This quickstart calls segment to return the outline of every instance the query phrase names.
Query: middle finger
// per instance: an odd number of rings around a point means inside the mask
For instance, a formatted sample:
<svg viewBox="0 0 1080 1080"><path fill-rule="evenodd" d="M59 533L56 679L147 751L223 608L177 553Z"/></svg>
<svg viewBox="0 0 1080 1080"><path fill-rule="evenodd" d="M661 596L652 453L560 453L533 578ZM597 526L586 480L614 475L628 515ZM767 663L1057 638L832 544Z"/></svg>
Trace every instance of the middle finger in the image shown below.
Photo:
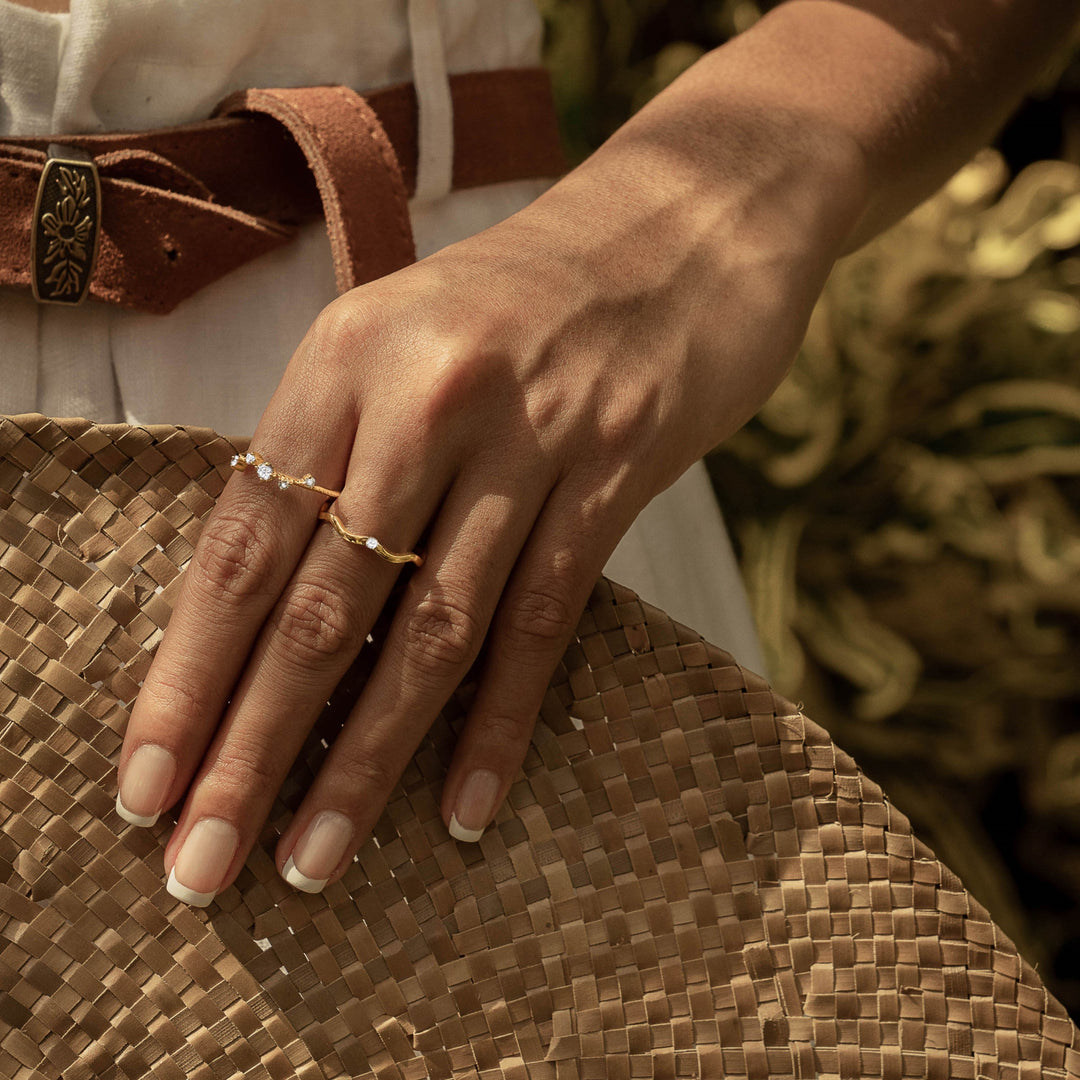
<svg viewBox="0 0 1080 1080"><path fill-rule="evenodd" d="M232 881L249 852L290 767L328 698L356 657L385 602L400 570L372 552L347 545L328 524L317 529L260 633L222 721L207 752L164 856L172 892L192 903L205 904ZM449 456L442 471L420 470L418 462L397 467L383 455L382 469L371 468L380 439L361 429L357 436L341 495L331 508L350 531L374 535L390 550L406 551L416 542L450 482Z"/></svg>
<svg viewBox="0 0 1080 1080"><path fill-rule="evenodd" d="M371 830L422 737L475 660L506 582L552 486L551 463L505 457L499 461L477 459L459 474L434 523L426 564L404 591L378 661L309 792L278 844L278 863L288 882L305 891L318 891L332 878L337 878Z"/></svg>

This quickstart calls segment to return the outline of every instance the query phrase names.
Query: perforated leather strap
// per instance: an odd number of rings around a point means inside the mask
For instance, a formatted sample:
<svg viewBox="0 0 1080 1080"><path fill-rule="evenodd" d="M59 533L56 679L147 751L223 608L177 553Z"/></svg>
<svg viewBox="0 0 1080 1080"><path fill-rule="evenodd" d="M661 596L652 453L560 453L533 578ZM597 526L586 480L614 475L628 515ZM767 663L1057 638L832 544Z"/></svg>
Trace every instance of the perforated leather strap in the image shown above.
<svg viewBox="0 0 1080 1080"><path fill-rule="evenodd" d="M342 87L246 90L224 101L216 117L203 123L153 131L87 136L65 135L58 141L87 151L96 161L101 187L101 221L97 262L88 292L92 298L161 314L224 274L290 240L298 224L324 214L331 241L338 287L342 291L402 267L415 258L406 200L416 186L418 109L411 83L361 95ZM453 180L456 189L526 178L558 176L564 168L547 74L540 69L514 69L451 76L455 152ZM30 255L35 203L47 145L56 137L0 139L0 286L31 287Z"/></svg>

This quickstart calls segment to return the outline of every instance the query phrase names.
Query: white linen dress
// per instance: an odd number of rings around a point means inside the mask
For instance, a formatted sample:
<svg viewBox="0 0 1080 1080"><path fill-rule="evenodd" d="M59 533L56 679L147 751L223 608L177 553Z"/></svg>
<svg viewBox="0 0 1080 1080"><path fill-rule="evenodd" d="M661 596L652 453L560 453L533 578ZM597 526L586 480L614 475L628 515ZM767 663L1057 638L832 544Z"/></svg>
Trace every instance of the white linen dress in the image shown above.
<svg viewBox="0 0 1080 1080"><path fill-rule="evenodd" d="M412 79L418 86L421 137L418 191L410 206L418 257L479 231L528 204L549 182L522 181L450 193L451 142L446 73L538 65L543 24L531 0L71 0L69 13L49 14L0 0L0 137L152 128L202 120L226 94L245 87L344 84L361 91ZM124 310L92 300L73 310L37 304L29 291L0 288L0 413L28 412L136 423L182 423L208 426L228 435L251 435L296 345L322 308L336 295L328 240L321 223L312 223L294 241L211 284L166 316ZM765 669L737 566L705 469L699 463L643 511L605 570L760 673Z"/></svg>

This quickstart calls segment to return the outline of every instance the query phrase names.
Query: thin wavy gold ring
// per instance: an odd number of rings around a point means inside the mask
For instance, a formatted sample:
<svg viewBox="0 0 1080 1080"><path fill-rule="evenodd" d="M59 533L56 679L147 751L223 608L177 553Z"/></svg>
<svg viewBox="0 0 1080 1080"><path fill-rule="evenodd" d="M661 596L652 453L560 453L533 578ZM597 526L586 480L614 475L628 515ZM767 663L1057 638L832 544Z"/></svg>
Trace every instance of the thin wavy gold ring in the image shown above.
<svg viewBox="0 0 1080 1080"><path fill-rule="evenodd" d="M338 535L350 543L367 548L388 562L397 565L413 563L419 567L423 562L423 557L415 552L395 553L387 549L373 536L353 533L347 530L340 518L328 509L329 500L323 507L319 514L320 520L329 522L334 528Z"/></svg>

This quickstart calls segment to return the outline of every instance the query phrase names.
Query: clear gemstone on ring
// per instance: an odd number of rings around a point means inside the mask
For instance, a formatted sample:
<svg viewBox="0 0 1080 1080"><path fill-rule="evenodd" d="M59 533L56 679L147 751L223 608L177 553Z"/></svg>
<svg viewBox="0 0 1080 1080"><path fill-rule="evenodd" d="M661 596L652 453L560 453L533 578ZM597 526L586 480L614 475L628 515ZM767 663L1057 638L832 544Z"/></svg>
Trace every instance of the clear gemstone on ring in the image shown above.
<svg viewBox="0 0 1080 1080"><path fill-rule="evenodd" d="M232 467L236 467L239 464L240 458L239 454L236 454L231 457L230 464Z"/></svg>
<svg viewBox="0 0 1080 1080"><path fill-rule="evenodd" d="M256 471L258 477L262 480L269 480L273 473L273 467L268 463L264 462L259 465Z"/></svg>
<svg viewBox="0 0 1080 1080"><path fill-rule="evenodd" d="M315 487L315 477L309 476L304 479L304 483L306 487L311 488Z"/></svg>
<svg viewBox="0 0 1080 1080"><path fill-rule="evenodd" d="M371 550L375 550L379 545L379 541L374 537L368 537L365 542L366 547Z"/></svg>
<svg viewBox="0 0 1080 1080"><path fill-rule="evenodd" d="M289 482L286 480L280 480L278 485L280 489L284 490L289 486Z"/></svg>
<svg viewBox="0 0 1080 1080"><path fill-rule="evenodd" d="M256 459L254 454L249 452L244 457L244 461L248 464L254 464Z"/></svg>

